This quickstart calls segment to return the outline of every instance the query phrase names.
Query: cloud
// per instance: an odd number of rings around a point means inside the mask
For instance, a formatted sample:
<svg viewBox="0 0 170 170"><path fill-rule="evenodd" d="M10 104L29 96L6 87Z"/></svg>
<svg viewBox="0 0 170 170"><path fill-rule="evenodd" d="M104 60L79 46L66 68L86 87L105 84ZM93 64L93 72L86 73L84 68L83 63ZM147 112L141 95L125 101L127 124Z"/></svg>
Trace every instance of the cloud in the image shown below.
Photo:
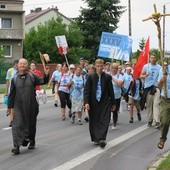
<svg viewBox="0 0 170 170"><path fill-rule="evenodd" d="M156 4L157 8L157 11L162 13L163 11L163 5L167 3L166 8L166 13L170 13L170 0L159 1L157 0L131 0L131 12L132 28L133 50L134 51L139 48L139 43L142 38L147 39L149 35L150 37L150 44L151 48L158 48L157 30L156 26L151 20L146 22L142 22L142 19L144 19L150 16L154 11L153 4ZM46 0L39 0L36 4L34 0L26 0L24 4L24 10L25 8L27 15L31 8L41 7L44 9L49 8L47 7L57 6L59 10L59 12L63 13L65 16L70 17L76 17L80 14L79 11L81 7L86 7L87 5L81 0L60 0L56 2L55 0L48 0L48 4ZM128 10L122 15L122 16L118 25L120 27L115 31L119 34L128 35L129 33L128 11ZM170 16L167 16L165 21L166 25L165 30L165 50L170 50ZM121 0L121 5L125 6L128 8L128 0ZM161 28L162 26L162 19L161 21Z"/></svg>

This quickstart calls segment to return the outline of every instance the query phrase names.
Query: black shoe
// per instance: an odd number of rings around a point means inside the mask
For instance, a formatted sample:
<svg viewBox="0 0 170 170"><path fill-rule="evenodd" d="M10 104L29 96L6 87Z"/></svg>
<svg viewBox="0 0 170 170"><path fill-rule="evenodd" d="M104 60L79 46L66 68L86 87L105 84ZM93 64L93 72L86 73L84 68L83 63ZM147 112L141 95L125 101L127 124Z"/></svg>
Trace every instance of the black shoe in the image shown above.
<svg viewBox="0 0 170 170"><path fill-rule="evenodd" d="M106 141L102 140L100 142L100 147L103 148L106 146Z"/></svg>
<svg viewBox="0 0 170 170"><path fill-rule="evenodd" d="M11 151L12 153L16 155L21 153L20 152L18 145L17 147L14 147Z"/></svg>
<svg viewBox="0 0 170 170"><path fill-rule="evenodd" d="M69 110L68 114L70 119L72 116L71 110Z"/></svg>
<svg viewBox="0 0 170 170"><path fill-rule="evenodd" d="M54 106L57 107L58 107L58 105L57 101L55 101Z"/></svg>
<svg viewBox="0 0 170 170"><path fill-rule="evenodd" d="M89 119L90 118L86 117L83 119L87 122L89 122Z"/></svg>
<svg viewBox="0 0 170 170"><path fill-rule="evenodd" d="M56 103L53 104L55 105L53 106L58 107L58 104Z"/></svg>
<svg viewBox="0 0 170 170"><path fill-rule="evenodd" d="M160 123L158 122L156 122L155 127L155 129L159 129L160 127Z"/></svg>
<svg viewBox="0 0 170 170"><path fill-rule="evenodd" d="M138 121L141 121L142 117L141 119L141 114L139 113L137 113Z"/></svg>
<svg viewBox="0 0 170 170"><path fill-rule="evenodd" d="M151 127L152 126L152 122L154 121L150 121L149 123L148 121L148 127Z"/></svg>
<svg viewBox="0 0 170 170"><path fill-rule="evenodd" d="M74 125L75 121L75 114L72 114L71 120L71 124L72 122Z"/></svg>
<svg viewBox="0 0 170 170"><path fill-rule="evenodd" d="M131 117L131 120L130 118L129 123L133 123L133 117Z"/></svg>
<svg viewBox="0 0 170 170"><path fill-rule="evenodd" d="M10 121L9 127L13 127L12 126L13 121Z"/></svg>
<svg viewBox="0 0 170 170"><path fill-rule="evenodd" d="M29 139L25 139L22 144L23 147L27 147L27 146L30 141Z"/></svg>
<svg viewBox="0 0 170 170"><path fill-rule="evenodd" d="M30 142L29 147L28 145L28 149L35 149L35 142Z"/></svg>

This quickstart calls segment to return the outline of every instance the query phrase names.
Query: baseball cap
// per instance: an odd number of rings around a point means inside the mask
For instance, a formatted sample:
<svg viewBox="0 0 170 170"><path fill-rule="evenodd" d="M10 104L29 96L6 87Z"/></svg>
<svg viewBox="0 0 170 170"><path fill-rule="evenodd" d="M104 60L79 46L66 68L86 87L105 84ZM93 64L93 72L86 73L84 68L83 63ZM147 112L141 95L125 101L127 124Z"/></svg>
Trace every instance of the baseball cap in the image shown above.
<svg viewBox="0 0 170 170"><path fill-rule="evenodd" d="M125 65L130 65L131 63L130 62L126 62Z"/></svg>
<svg viewBox="0 0 170 170"><path fill-rule="evenodd" d="M19 60L20 59L15 59L13 63L13 65L18 64Z"/></svg>
<svg viewBox="0 0 170 170"><path fill-rule="evenodd" d="M74 63L73 65L72 63L69 68L71 69L72 67L74 70L75 66Z"/></svg>
<svg viewBox="0 0 170 170"><path fill-rule="evenodd" d="M110 62L106 62L106 65L110 65L111 63Z"/></svg>
<svg viewBox="0 0 170 170"><path fill-rule="evenodd" d="M86 58L82 57L78 60L82 61L80 60L86 60L84 59Z"/></svg>

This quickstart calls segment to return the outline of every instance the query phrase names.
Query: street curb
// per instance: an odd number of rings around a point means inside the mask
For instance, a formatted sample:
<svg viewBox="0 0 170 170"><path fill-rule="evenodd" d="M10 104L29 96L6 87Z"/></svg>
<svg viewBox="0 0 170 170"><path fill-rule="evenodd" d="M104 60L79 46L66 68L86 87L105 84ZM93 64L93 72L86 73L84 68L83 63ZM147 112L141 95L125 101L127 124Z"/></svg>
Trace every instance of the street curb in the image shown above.
<svg viewBox="0 0 170 170"><path fill-rule="evenodd" d="M158 167L162 162L163 161L168 157L169 154L170 156L170 151L168 151L165 153L160 155L157 160L153 163L151 164L147 170L156 170Z"/></svg>

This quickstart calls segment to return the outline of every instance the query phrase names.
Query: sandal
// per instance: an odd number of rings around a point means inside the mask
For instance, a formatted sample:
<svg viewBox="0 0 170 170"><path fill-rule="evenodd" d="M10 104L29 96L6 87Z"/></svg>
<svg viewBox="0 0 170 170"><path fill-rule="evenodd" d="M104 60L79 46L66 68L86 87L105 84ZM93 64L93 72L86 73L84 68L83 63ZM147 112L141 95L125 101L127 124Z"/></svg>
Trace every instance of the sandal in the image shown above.
<svg viewBox="0 0 170 170"><path fill-rule="evenodd" d="M160 141L157 145L157 146L159 149L163 149L164 147L165 141Z"/></svg>
<svg viewBox="0 0 170 170"><path fill-rule="evenodd" d="M66 116L64 115L62 115L62 121L65 121L66 120Z"/></svg>

